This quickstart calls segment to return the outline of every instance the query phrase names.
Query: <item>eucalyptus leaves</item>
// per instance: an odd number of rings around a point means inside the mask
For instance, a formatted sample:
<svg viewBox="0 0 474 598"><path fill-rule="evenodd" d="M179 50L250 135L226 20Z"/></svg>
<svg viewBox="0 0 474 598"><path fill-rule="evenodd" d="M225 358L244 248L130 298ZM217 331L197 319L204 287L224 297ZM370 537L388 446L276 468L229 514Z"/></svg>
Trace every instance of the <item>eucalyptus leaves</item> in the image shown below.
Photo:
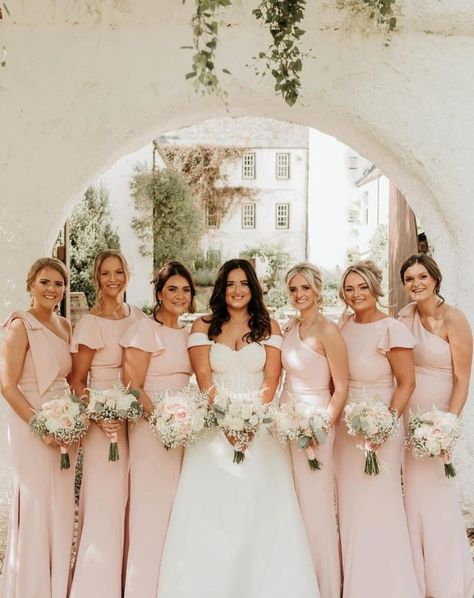
<svg viewBox="0 0 474 598"><path fill-rule="evenodd" d="M255 73L264 77L269 71L275 82L275 92L281 95L288 105L293 106L300 97L303 59L308 56L308 52L304 52L301 47L302 38L305 32L301 25L305 17L306 0L261 0L252 13L270 33L270 43L266 50L261 50L255 58ZM225 99L227 94L221 85L218 70L216 66L216 52L219 40L219 29L224 23L222 19L223 11L232 5L232 0L194 0L195 10L191 23L193 34L193 45L185 47L194 50L191 71L187 73L186 79L194 79L195 90L205 93L213 93ZM393 31L397 23L393 10L396 0L335 0L336 7L340 9L348 9L355 13L363 12L387 32ZM224 67L221 72L231 74Z"/></svg>

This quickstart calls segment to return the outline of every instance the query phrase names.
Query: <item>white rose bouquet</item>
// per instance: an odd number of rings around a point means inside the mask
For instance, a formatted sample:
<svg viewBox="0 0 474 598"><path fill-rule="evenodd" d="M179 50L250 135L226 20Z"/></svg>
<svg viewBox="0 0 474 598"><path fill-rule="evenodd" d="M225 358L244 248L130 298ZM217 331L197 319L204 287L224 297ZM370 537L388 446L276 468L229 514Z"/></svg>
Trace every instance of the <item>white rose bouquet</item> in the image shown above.
<svg viewBox="0 0 474 598"><path fill-rule="evenodd" d="M396 411L390 410L388 406L381 401L376 399L365 399L358 401L352 401L347 404L344 410L344 421L346 424L348 433L353 436L362 436L365 440L365 448L366 458L364 472L368 475L379 475L380 471L379 463L375 451L367 447L371 444L380 445L395 434L399 428L400 423L398 415Z"/></svg>
<svg viewBox="0 0 474 598"><path fill-rule="evenodd" d="M154 433L158 435L167 450L179 446L190 446L198 440L210 423L207 395L195 387L189 386L181 390L176 391L166 390L152 397L156 405L155 409L149 419L149 423Z"/></svg>
<svg viewBox="0 0 474 598"><path fill-rule="evenodd" d="M31 431L39 437L50 435L59 443L63 445L70 445L79 441L87 432L89 425L89 420L86 414L86 409L80 399L73 395L67 389L61 393L56 395L51 392L49 400L42 405L41 409L36 412L29 421ZM61 456L60 465L61 470L70 468L70 458L66 446L61 446L60 449Z"/></svg>
<svg viewBox="0 0 474 598"><path fill-rule="evenodd" d="M96 422L111 420L117 420L134 422L138 421L143 414L143 406L138 400L138 392L135 390L130 390L120 385L115 385L114 387L102 390L90 389L90 399L87 408L87 413L90 419ZM118 461L119 457L118 438L116 433L111 438L109 449L109 461Z"/></svg>
<svg viewBox="0 0 474 598"><path fill-rule="evenodd" d="M238 393L219 387L216 394L211 410L215 423L228 437L234 441L234 455L233 462L239 464L245 460L245 450L253 439L261 424L270 423L272 419L269 415L269 406L262 403L259 393L255 391L251 392Z"/></svg>
<svg viewBox="0 0 474 598"><path fill-rule="evenodd" d="M444 461L444 466L445 476L449 478L455 477L456 472L451 460L452 451L460 435L461 429L461 423L459 419L455 414L441 411L434 407L433 409L420 415L410 415L406 444L411 450L415 458L431 457L440 456Z"/></svg>
<svg viewBox="0 0 474 598"><path fill-rule="evenodd" d="M272 432L283 445L287 445L289 441L294 440L298 442L299 448L306 450L310 469L314 471L321 469L321 464L316 456L315 446L324 443L330 430L331 423L331 419L327 411L312 404L309 401L299 400L290 395L287 402L280 405L273 418Z"/></svg>

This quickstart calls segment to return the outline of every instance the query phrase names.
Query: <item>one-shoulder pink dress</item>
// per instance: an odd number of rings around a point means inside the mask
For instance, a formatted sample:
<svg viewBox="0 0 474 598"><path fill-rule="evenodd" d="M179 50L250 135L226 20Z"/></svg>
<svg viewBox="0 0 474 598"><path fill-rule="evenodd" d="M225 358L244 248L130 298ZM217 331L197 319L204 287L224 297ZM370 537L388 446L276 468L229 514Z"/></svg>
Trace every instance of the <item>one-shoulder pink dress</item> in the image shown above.
<svg viewBox="0 0 474 598"><path fill-rule="evenodd" d="M114 463L108 461L110 439L93 422L82 442L83 452L83 471L80 500L78 545L70 598L121 598L124 551L125 517L128 495L128 474L129 466L127 426L122 425L118 437L120 459ZM119 342L129 326L145 315L137 308L131 305L128 317L118 320L111 320L88 314L81 319L74 330L71 352L77 352L81 344L95 350L89 376L89 388L106 389L120 382L123 350Z"/></svg>
<svg viewBox="0 0 474 598"><path fill-rule="evenodd" d="M401 478L401 464L404 437L402 428L376 451L381 465L381 473L377 477L364 474L365 453L358 446L364 442L348 434L342 416L337 425L335 447L335 458L343 575L343 598L421 598L415 574L402 495ZM348 401L372 397L390 405L394 385L393 374L386 354L393 348L414 348L414 339L406 328L391 316L374 322L363 324L355 323L351 317L341 326L341 333L346 343L349 361L349 396Z"/></svg>
<svg viewBox="0 0 474 598"><path fill-rule="evenodd" d="M456 490L455 480L445 478L442 459L437 458L416 460L408 449L404 457L404 477L405 501L410 537L418 583L423 596L439 598L472 598L474 594L474 568ZM416 388L410 401L406 415L408 419L410 412L423 413L435 407L443 411L448 411L453 385L451 348L447 341L425 329L422 324L416 307L413 303L402 309L398 316L418 341L414 349L416 382Z"/></svg>
<svg viewBox="0 0 474 598"><path fill-rule="evenodd" d="M157 598L161 556L180 473L183 451L182 447L166 450L160 440L151 430L148 423L144 419L129 427L130 474L129 522L129 547L125 583L125 598ZM187 349L189 330L185 328L176 329L161 325L149 317L138 321L129 328L121 340L123 348L132 347L150 353L151 357L144 385L145 392L152 398L165 389L178 390L188 385L192 371Z"/></svg>
<svg viewBox="0 0 474 598"><path fill-rule="evenodd" d="M322 470L312 472L308 465L306 452L299 449L295 441L290 444L297 496L309 542L321 598L340 598L341 590L341 575L339 553L339 542L337 530L335 498L333 449L335 433L333 428L325 442L317 447L317 457L322 465ZM285 379L281 400L286 401L290 393L296 400L308 402L324 409L328 407L331 396L329 386L331 375L327 358L323 355L313 350L301 340L299 326L294 322L283 336L282 355L282 362L285 373Z"/></svg>
<svg viewBox="0 0 474 598"><path fill-rule="evenodd" d="M65 598L68 591L74 520L74 476L76 452L73 446L69 449L71 468L60 471L60 454L58 448L48 446L30 432L29 427L12 409L8 408L8 431L14 478L14 487L8 536L8 544L0 586L0 597L5 598ZM49 399L48 392L68 390L66 378L72 368L68 343L44 326L30 312L14 312L3 325L7 330L14 319L20 318L25 325L29 345L18 387L34 409L38 409Z"/></svg>

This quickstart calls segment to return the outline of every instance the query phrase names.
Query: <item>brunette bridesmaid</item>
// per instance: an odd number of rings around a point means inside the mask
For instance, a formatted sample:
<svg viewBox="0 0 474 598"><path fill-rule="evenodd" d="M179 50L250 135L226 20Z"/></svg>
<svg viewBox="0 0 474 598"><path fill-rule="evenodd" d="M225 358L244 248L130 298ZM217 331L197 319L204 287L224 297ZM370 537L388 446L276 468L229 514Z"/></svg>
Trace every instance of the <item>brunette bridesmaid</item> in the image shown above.
<svg viewBox="0 0 474 598"><path fill-rule="evenodd" d="M128 497L128 440L126 426L120 422L102 422L91 424L87 435L82 442L83 452L83 470L80 503L80 514L77 553L70 598L90 598L95 595L104 598L122 598L122 571L124 552L125 513ZM74 331L71 351L73 363L70 384L78 396L87 396L87 388L106 389L120 383L123 352L119 342L129 326L145 315L137 308L126 304L123 299L129 276L127 262L121 253L115 250L106 250L96 256L94 267L94 280L97 291L96 303L91 313L84 316L77 325ZM110 438L117 434L120 454L119 462L108 462L108 453Z"/></svg>
<svg viewBox="0 0 474 598"><path fill-rule="evenodd" d="M363 440L349 435L341 418L337 426L335 448L336 474L343 573L343 598L421 598L415 574L402 495L401 480L401 462L403 447L403 429L375 449L381 464L381 472L377 477L364 474L365 454L363 448ZM342 277L340 297L354 313L342 319L341 332L346 343L349 360L349 401L372 398L382 401L397 415L402 414L414 388L413 337L401 323L383 313L378 307L378 299L383 296L381 270L371 261L361 261L347 268Z"/></svg>
<svg viewBox="0 0 474 598"><path fill-rule="evenodd" d="M446 303L440 294L442 276L438 266L432 258L424 254L410 256L403 264L400 271L401 279L407 293L413 302L400 311L399 317L417 339L414 351L416 380L416 387L409 404L409 412L421 413L436 407L441 410L451 413L454 420L460 415L467 398L472 360L472 335L470 327L462 312ZM405 501L411 543L419 587L422 595L443 598L471 598L474 594L474 569L464 524L456 492L455 480L445 478L443 462L440 458L416 460L410 452L406 450L404 462L404 477Z"/></svg>
<svg viewBox="0 0 474 598"><path fill-rule="evenodd" d="M334 425L346 399L348 384L348 371L347 354L344 341L336 325L321 313L322 295L322 273L312 264L303 263L295 266L287 274L285 280L292 304L299 312L299 317L291 321L283 335L282 360L285 376L282 401L291 395L298 401L304 401L328 411ZM335 499L333 449L335 433L333 427L325 442L315 448L318 460L322 463L322 470L313 472L309 467L306 452L299 449L296 442L290 444L297 495L307 534L319 587L321 598L341 598L341 575L339 555L339 541L337 531Z"/></svg>
<svg viewBox="0 0 474 598"><path fill-rule="evenodd" d="M31 433L28 424L31 417L49 398L47 393L68 390L66 378L71 368L69 349L71 329L68 321L57 314L57 308L63 297L68 280L68 274L62 262L53 258L40 258L32 265L27 278L27 291L31 294L32 302L29 310L12 313L4 324L6 334L1 353L0 378L2 395L9 404L8 417L9 442L14 476L14 486L7 549L0 586L0 595L4 598L64 598L68 591L74 519L74 482L75 450L69 446L71 468L61 471L59 464L59 445L53 438L46 436L39 438Z"/></svg>
<svg viewBox="0 0 474 598"><path fill-rule="evenodd" d="M147 421L144 419L129 428L130 457L129 546L125 586L125 598L153 598L157 597L161 556L180 472L183 453L182 447L166 450L157 436L152 433ZM139 320L128 329L120 342L125 349L123 378L125 383L138 390L146 415L150 415L154 408L153 396L166 389L178 391L188 384L192 371L187 349L189 330L178 321L183 312L193 312L195 291L191 275L180 262L171 262L160 268L155 283L155 295L157 303L152 317Z"/></svg>

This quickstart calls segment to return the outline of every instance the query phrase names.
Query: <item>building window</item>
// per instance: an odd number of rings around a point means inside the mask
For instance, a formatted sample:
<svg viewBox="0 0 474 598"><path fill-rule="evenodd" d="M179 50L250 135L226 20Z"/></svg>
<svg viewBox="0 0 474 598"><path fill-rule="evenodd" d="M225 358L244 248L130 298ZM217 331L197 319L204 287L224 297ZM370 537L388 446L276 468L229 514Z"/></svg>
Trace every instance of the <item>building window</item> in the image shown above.
<svg viewBox="0 0 474 598"><path fill-rule="evenodd" d="M363 204L362 208L363 212L363 223L366 225L370 224L369 223L369 206L368 191L364 191L363 196Z"/></svg>
<svg viewBox="0 0 474 598"><path fill-rule="evenodd" d="M242 159L242 179L255 179L255 173L256 155L254 152L244 153Z"/></svg>
<svg viewBox="0 0 474 598"><path fill-rule="evenodd" d="M289 209L290 207L288 203L284 203L280 204L276 204L276 229L289 229Z"/></svg>
<svg viewBox="0 0 474 598"><path fill-rule="evenodd" d="M206 253L206 259L207 263L213 267L217 267L221 265L221 251L219 250L208 250Z"/></svg>
<svg viewBox="0 0 474 598"><path fill-rule="evenodd" d="M219 215L215 208L215 207L207 205L206 210L206 224L207 228L218 228L220 223L219 219Z"/></svg>
<svg viewBox="0 0 474 598"><path fill-rule="evenodd" d="M290 179L290 153L276 153L276 179Z"/></svg>
<svg viewBox="0 0 474 598"><path fill-rule="evenodd" d="M242 228L247 229L251 228L255 228L256 218L255 219L256 209L256 205L253 203L242 203Z"/></svg>

